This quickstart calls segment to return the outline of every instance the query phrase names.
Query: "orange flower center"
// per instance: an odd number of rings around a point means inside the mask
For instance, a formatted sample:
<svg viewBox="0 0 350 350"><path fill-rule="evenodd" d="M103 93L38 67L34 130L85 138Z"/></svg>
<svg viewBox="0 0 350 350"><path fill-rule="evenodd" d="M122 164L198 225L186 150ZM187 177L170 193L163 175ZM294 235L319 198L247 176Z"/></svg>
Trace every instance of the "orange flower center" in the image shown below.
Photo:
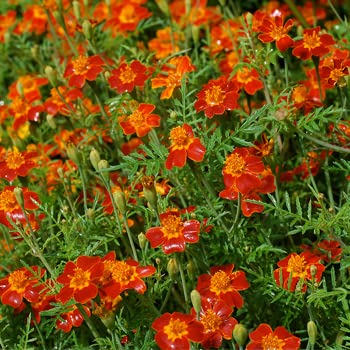
<svg viewBox="0 0 350 350"><path fill-rule="evenodd" d="M284 35L284 31L283 27L279 27L275 26L271 32L270 31L270 35L274 38L273 39L277 41Z"/></svg>
<svg viewBox="0 0 350 350"><path fill-rule="evenodd" d="M125 284L135 279L135 272L136 268L127 264L123 261L115 261L112 268L112 276L115 281L122 284L124 283Z"/></svg>
<svg viewBox="0 0 350 350"><path fill-rule="evenodd" d="M128 66L126 66L124 70L120 73L120 80L124 83L129 83L135 80L136 75L132 69Z"/></svg>
<svg viewBox="0 0 350 350"><path fill-rule="evenodd" d="M336 82L345 75L342 70L343 69L333 69L330 74L330 78L334 81Z"/></svg>
<svg viewBox="0 0 350 350"><path fill-rule="evenodd" d="M16 147L15 148L14 146L13 151L8 151L7 153L6 160L6 164L9 169L17 169L21 167L25 162L25 160L21 152L20 153Z"/></svg>
<svg viewBox="0 0 350 350"><path fill-rule="evenodd" d="M307 90L306 87L302 86L298 86L300 87L295 87L293 90L292 96L292 100L296 103L301 103L305 101L306 99L307 94Z"/></svg>
<svg viewBox="0 0 350 350"><path fill-rule="evenodd" d="M135 127L141 126L145 124L146 120L146 116L141 112L137 110L134 113L129 116L128 117L129 122Z"/></svg>
<svg viewBox="0 0 350 350"><path fill-rule="evenodd" d="M262 338L262 342L261 342L263 350L283 350L285 343L284 341L271 333Z"/></svg>
<svg viewBox="0 0 350 350"><path fill-rule="evenodd" d="M296 277L305 278L307 274L306 268L307 264L307 263L304 258L298 255L294 255L296 256L291 256L289 260L288 259L287 271L292 273L292 277Z"/></svg>
<svg viewBox="0 0 350 350"><path fill-rule="evenodd" d="M86 74L88 69L89 69L89 62L88 57L80 55L78 58L72 61L73 69L75 74L78 75L82 75Z"/></svg>
<svg viewBox="0 0 350 350"><path fill-rule="evenodd" d="M173 145L180 149L185 148L188 146L190 139L187 134L187 132L183 127L179 126L174 128L173 128L170 133L170 139Z"/></svg>
<svg viewBox="0 0 350 350"><path fill-rule="evenodd" d="M18 294L24 293L24 292L29 284L29 282L28 278L25 273L25 271L14 271L9 275L8 280L11 290L15 290Z"/></svg>
<svg viewBox="0 0 350 350"><path fill-rule="evenodd" d="M203 325L205 329L205 332L213 332L219 329L222 323L222 319L213 311L212 310L208 310L205 315L202 316L200 321Z"/></svg>
<svg viewBox="0 0 350 350"><path fill-rule="evenodd" d="M20 98L17 98L13 100L10 107L14 112L17 115L22 115L26 113L28 109L28 107L26 103Z"/></svg>
<svg viewBox="0 0 350 350"><path fill-rule="evenodd" d="M216 294L224 293L230 291L231 289L231 282L229 277L225 272L220 270L213 275L211 279L210 286L210 291L214 292Z"/></svg>
<svg viewBox="0 0 350 350"><path fill-rule="evenodd" d="M188 328L186 323L177 319L173 320L172 318L169 322L169 324L164 327L164 332L167 336L170 342L174 342L178 339L180 339L184 337L188 334Z"/></svg>
<svg viewBox="0 0 350 350"><path fill-rule="evenodd" d="M243 69L238 71L236 77L236 78L239 83L246 84L252 81L253 79L251 72L247 67L243 67Z"/></svg>
<svg viewBox="0 0 350 350"><path fill-rule="evenodd" d="M168 76L168 86L174 87L182 85L181 84L181 76L178 74L172 74Z"/></svg>
<svg viewBox="0 0 350 350"><path fill-rule="evenodd" d="M230 155L226 158L225 165L225 172L235 177L240 175L244 172L246 164L244 160L240 155L234 153Z"/></svg>
<svg viewBox="0 0 350 350"><path fill-rule="evenodd" d="M122 9L121 14L120 12L119 18L121 23L134 23L135 21L135 14L134 7L131 5L125 5Z"/></svg>
<svg viewBox="0 0 350 350"><path fill-rule="evenodd" d="M179 217L175 215L170 215L161 220L162 226L162 230L164 234L168 239L175 238L181 236L183 229L183 223L180 217Z"/></svg>
<svg viewBox="0 0 350 350"><path fill-rule="evenodd" d="M10 213L20 208L19 204L18 204L14 193L10 190L6 190L0 194L0 210L5 212Z"/></svg>
<svg viewBox="0 0 350 350"><path fill-rule="evenodd" d="M209 89L205 91L205 102L210 106L219 105L223 103L224 99L224 95L222 90L220 86L214 85Z"/></svg>
<svg viewBox="0 0 350 350"><path fill-rule="evenodd" d="M70 288L77 289L82 289L90 285L90 278L91 274L89 271L85 271L82 269L77 267L74 272L74 276L72 278L70 282Z"/></svg>
<svg viewBox="0 0 350 350"><path fill-rule="evenodd" d="M56 0L43 0L43 7L51 11L53 11L58 9L58 4L57 6Z"/></svg>
<svg viewBox="0 0 350 350"><path fill-rule="evenodd" d="M309 49L311 49L310 50L320 46L321 44L320 38L315 31L311 35L307 33L305 34L304 35L304 42L303 44L304 48Z"/></svg>

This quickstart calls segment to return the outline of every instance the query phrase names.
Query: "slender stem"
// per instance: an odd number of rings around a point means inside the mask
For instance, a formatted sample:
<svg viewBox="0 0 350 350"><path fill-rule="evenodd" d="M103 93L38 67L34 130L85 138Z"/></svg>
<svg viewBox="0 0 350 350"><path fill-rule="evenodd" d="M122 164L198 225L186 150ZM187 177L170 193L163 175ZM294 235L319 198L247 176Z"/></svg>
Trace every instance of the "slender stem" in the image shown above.
<svg viewBox="0 0 350 350"><path fill-rule="evenodd" d="M134 260L138 261L137 253L136 250L132 236L132 234L129 227L127 220L126 214L124 213L122 214L123 220L123 222L126 229L129 241L132 251L134 259Z"/></svg>
<svg viewBox="0 0 350 350"><path fill-rule="evenodd" d="M330 208L334 209L335 208L335 204L333 194L332 188L329 171L328 168L329 161L328 154L325 159L325 177L327 189L327 192L330 203Z"/></svg>
<svg viewBox="0 0 350 350"><path fill-rule="evenodd" d="M293 0L285 0L285 2L289 7L293 14L303 26L303 27L308 28L309 26L309 25L306 20L302 14L296 6Z"/></svg>
<svg viewBox="0 0 350 350"><path fill-rule="evenodd" d="M94 323L92 322L90 318L85 311L83 305L79 304L76 304L76 308L77 307L79 311L82 315L90 330L96 340L100 338L100 336L98 332L95 327Z"/></svg>
<svg viewBox="0 0 350 350"><path fill-rule="evenodd" d="M321 102L323 102L323 94L321 80L319 72L319 58L314 56L312 56L312 58L315 68L319 91L320 97Z"/></svg>
<svg viewBox="0 0 350 350"><path fill-rule="evenodd" d="M173 288L174 283L172 279L170 286L168 288L167 293L159 310L160 313L162 313L170 297L172 288Z"/></svg>
<svg viewBox="0 0 350 350"><path fill-rule="evenodd" d="M186 281L184 272L182 264L177 257L176 260L177 260L180 274L181 280L183 291L184 297L186 304L186 310L187 308L187 304L189 300L188 293L186 285Z"/></svg>
<svg viewBox="0 0 350 350"><path fill-rule="evenodd" d="M84 209L85 215L87 212L87 193L86 188L85 175L83 171L81 166L79 164L78 169L82 184L83 195Z"/></svg>

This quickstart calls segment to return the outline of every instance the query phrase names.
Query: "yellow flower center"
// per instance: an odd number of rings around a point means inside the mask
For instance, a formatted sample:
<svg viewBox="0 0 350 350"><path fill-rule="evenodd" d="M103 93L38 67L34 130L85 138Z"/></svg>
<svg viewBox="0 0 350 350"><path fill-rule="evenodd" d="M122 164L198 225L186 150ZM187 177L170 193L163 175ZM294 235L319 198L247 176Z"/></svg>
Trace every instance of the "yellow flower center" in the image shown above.
<svg viewBox="0 0 350 350"><path fill-rule="evenodd" d="M214 292L216 294L224 293L229 291L232 289L231 286L231 281L229 277L225 272L220 270L213 275L211 279L210 286L210 291Z"/></svg>
<svg viewBox="0 0 350 350"><path fill-rule="evenodd" d="M304 35L304 42L303 44L304 48L309 49L313 49L320 46L321 44L320 38L315 31L311 35L307 33L305 34Z"/></svg>
<svg viewBox="0 0 350 350"><path fill-rule="evenodd" d="M14 193L10 190L6 190L0 194L0 210L5 212L10 213L20 208L19 204L18 204Z"/></svg>
<svg viewBox="0 0 350 350"><path fill-rule="evenodd" d="M253 80L253 78L251 74L251 71L247 68L249 67L243 67L241 71L240 69L237 73L236 77L237 81L243 84L246 84Z"/></svg>
<svg viewBox="0 0 350 350"><path fill-rule="evenodd" d="M244 160L240 155L234 153L230 155L226 158L225 165L224 171L227 173L235 177L240 175L244 172L246 164Z"/></svg>
<svg viewBox="0 0 350 350"><path fill-rule="evenodd" d="M137 110L134 113L129 116L128 117L129 122L135 127L141 126L145 124L146 120L146 116L141 112Z"/></svg>
<svg viewBox="0 0 350 350"><path fill-rule="evenodd" d="M283 27L279 27L275 26L271 32L270 34L273 38L273 39L277 41L278 40L284 35L284 32Z"/></svg>
<svg viewBox="0 0 350 350"><path fill-rule="evenodd" d="M90 284L90 278L91 274L89 271L85 271L82 269L77 267L74 272L74 276L72 278L70 282L70 288L77 289L82 289L86 287Z"/></svg>
<svg viewBox="0 0 350 350"><path fill-rule="evenodd" d="M51 11L53 11L58 9L58 4L57 6L56 0L43 0L43 7Z"/></svg>
<svg viewBox="0 0 350 350"><path fill-rule="evenodd" d="M179 126L174 128L173 128L170 133L170 139L173 145L180 149L185 148L188 146L190 139L187 134L187 132L183 127Z"/></svg>
<svg viewBox="0 0 350 350"><path fill-rule="evenodd" d="M183 223L180 217L179 217L175 215L170 215L165 218L161 220L162 228L162 230L164 234L168 239L175 238L181 236L183 229Z"/></svg>
<svg viewBox="0 0 350 350"><path fill-rule="evenodd" d="M122 9L122 10L119 16L120 22L125 23L134 23L135 21L135 14L134 7L131 5L125 5Z"/></svg>
<svg viewBox="0 0 350 350"><path fill-rule="evenodd" d="M341 69L333 69L330 74L330 77L333 81L338 82L338 80L344 76L345 75Z"/></svg>
<svg viewBox="0 0 350 350"><path fill-rule="evenodd" d="M292 277L296 277L305 278L307 274L306 267L307 267L307 263L304 258L298 255L294 255L296 256L291 256L289 260L288 261L287 271L292 273Z"/></svg>
<svg viewBox="0 0 350 350"><path fill-rule="evenodd" d="M222 323L222 319L215 313L211 310L208 310L201 318L201 320L200 320L204 327L206 333L207 332L213 332L219 329Z"/></svg>
<svg viewBox="0 0 350 350"><path fill-rule="evenodd" d="M26 113L28 109L28 107L26 103L20 98L16 98L12 101L11 106L11 108L14 112L15 115L22 115Z"/></svg>
<svg viewBox="0 0 350 350"><path fill-rule="evenodd" d="M173 320L172 318L169 322L169 324L164 327L164 332L167 336L171 343L172 342L173 342L184 337L188 334L188 328L186 323L177 319Z"/></svg>
<svg viewBox="0 0 350 350"><path fill-rule="evenodd" d="M135 279L135 273L136 267L128 265L123 261L115 261L112 268L112 276L113 278L117 283L126 284Z"/></svg>
<svg viewBox="0 0 350 350"><path fill-rule="evenodd" d="M27 275L26 277L25 271L14 271L9 275L8 280L10 287L10 289L15 291L20 294L23 293L29 284L29 281Z"/></svg>
<svg viewBox="0 0 350 350"><path fill-rule="evenodd" d="M88 69L89 69L89 64L88 57L80 55L78 58L72 61L73 69L75 74L78 75L82 75L86 74Z"/></svg>
<svg viewBox="0 0 350 350"><path fill-rule="evenodd" d="M130 66L126 66L125 69L122 70L120 74L120 80L124 83L129 83L135 80L136 75L133 70L132 70Z"/></svg>
<svg viewBox="0 0 350 350"><path fill-rule="evenodd" d="M283 347L285 343L284 341L271 333L262 338L262 349L265 350L283 350Z"/></svg>
<svg viewBox="0 0 350 350"><path fill-rule="evenodd" d="M210 106L219 105L223 103L224 99L224 95L222 90L220 86L215 86L217 85L213 86L209 89L205 91L205 102Z"/></svg>
<svg viewBox="0 0 350 350"><path fill-rule="evenodd" d="M9 169L17 169L21 167L25 162L25 160L21 152L19 151L18 151L17 147L14 147L12 151L8 151L7 153L6 160L6 164Z"/></svg>
<svg viewBox="0 0 350 350"><path fill-rule="evenodd" d="M172 74L168 76L168 86L174 87L182 85L181 84L181 77L180 75L175 73L176 74Z"/></svg>

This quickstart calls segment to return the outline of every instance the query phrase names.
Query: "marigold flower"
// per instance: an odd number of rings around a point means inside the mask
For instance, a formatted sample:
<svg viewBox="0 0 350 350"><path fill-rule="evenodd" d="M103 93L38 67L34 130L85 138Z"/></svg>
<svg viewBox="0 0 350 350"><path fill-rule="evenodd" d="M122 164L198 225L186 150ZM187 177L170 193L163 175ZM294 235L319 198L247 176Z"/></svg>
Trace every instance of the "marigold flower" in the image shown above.
<svg viewBox="0 0 350 350"><path fill-rule="evenodd" d="M157 30L156 34L156 38L149 40L148 45L150 51L155 52L155 58L160 59L164 58L179 51L180 51L179 42L184 38L182 33L173 32L171 27L167 27L162 29Z"/></svg>
<svg viewBox="0 0 350 350"><path fill-rule="evenodd" d="M232 78L232 81L235 82L239 89L244 89L246 93L250 95L254 95L257 91L262 89L263 88L263 84L261 80L260 79L259 73L253 68L248 68L247 66L243 66L240 70L239 68L237 72Z"/></svg>
<svg viewBox="0 0 350 350"><path fill-rule="evenodd" d="M320 257L320 259L328 263L331 262L339 262L342 256L342 250L341 246L339 242L334 240L323 240L315 244L312 245L312 246L304 244L300 246L303 251L306 251L311 253Z"/></svg>
<svg viewBox="0 0 350 350"><path fill-rule="evenodd" d="M160 124L160 116L155 114L151 114L156 107L152 104L141 103L137 108L131 115L125 116L120 116L118 119L119 123L122 128L125 135L129 135L135 133L138 137L142 137L148 134L154 127L158 127Z"/></svg>
<svg viewBox="0 0 350 350"><path fill-rule="evenodd" d="M175 88L181 86L182 79L184 78L185 74L194 71L196 68L191 62L190 58L187 56L178 56L169 60L166 65L163 66L162 69L167 74L159 74L151 80L152 84L152 89L161 87L166 86L161 95L160 99L169 99L172 95Z"/></svg>
<svg viewBox="0 0 350 350"><path fill-rule="evenodd" d="M219 300L210 301L202 297L201 304L201 309L200 313L199 320L204 327L204 337L200 344L206 349L215 348L220 348L223 339L229 340L232 339L232 335L234 327L238 324L237 319L230 317L233 311L233 308L229 306L222 300L218 299ZM192 307L191 314L196 316L196 311Z"/></svg>
<svg viewBox="0 0 350 350"><path fill-rule="evenodd" d="M8 275L0 280L0 290L1 302L12 307L16 309L23 307L24 302L23 299L27 300L29 302L34 302L38 301L40 296L40 292L42 288L39 283L39 281L45 273L45 269L41 269L37 266L31 266L29 269L25 267L16 270L12 272Z"/></svg>
<svg viewBox="0 0 350 350"><path fill-rule="evenodd" d="M292 53L295 56L303 60L309 59L312 56L316 56L320 57L328 53L330 50L329 46L335 44L333 37L329 34L319 34L320 30L320 27L315 27L317 28L304 29L303 35L303 39L295 41L294 46Z"/></svg>
<svg viewBox="0 0 350 350"><path fill-rule="evenodd" d="M12 229L12 222L16 223L18 221L23 223L26 221L25 216L20 206L17 201L16 197L14 193L15 186L6 186L0 193L0 223ZM37 194L33 191L29 191L27 187L22 187L24 206L25 210L33 210L38 208L38 205L34 201L40 203L39 198Z"/></svg>
<svg viewBox="0 0 350 350"><path fill-rule="evenodd" d="M187 157L192 160L197 162L201 162L203 160L206 150L205 146L201 143L200 139L195 137L192 128L187 124L183 124L182 126L178 126L174 128L170 131L170 135L171 145L169 149L170 150L165 165L168 170L170 170L175 166L180 168L184 167L186 163Z"/></svg>
<svg viewBox="0 0 350 350"><path fill-rule="evenodd" d="M69 78L69 86L74 86L80 88L84 86L86 80L93 81L97 78L98 74L102 72L103 70L102 66L105 64L101 57L97 55L88 57L88 56L79 55L76 59L72 59L67 65L64 75L65 78Z"/></svg>
<svg viewBox="0 0 350 350"><path fill-rule="evenodd" d="M4 43L5 41L5 35L14 24L16 21L16 11L12 10L10 10L3 14L0 14L0 43Z"/></svg>
<svg viewBox="0 0 350 350"><path fill-rule="evenodd" d="M328 60L327 64L322 64L320 68L320 77L327 81L328 86L332 88L337 85L341 87L345 86L346 84L344 77L350 74L349 70L350 64L350 59L345 60L339 59L331 59L333 60Z"/></svg>
<svg viewBox="0 0 350 350"><path fill-rule="evenodd" d="M47 29L48 21L47 16L42 6L34 4L33 5L29 5L23 14L23 17L19 23L18 23L13 32L15 34L20 35L24 33L30 33L34 32L35 34L40 35L44 33Z"/></svg>
<svg viewBox="0 0 350 350"><path fill-rule="evenodd" d="M131 92L135 86L143 87L149 75L148 72L148 68L139 61L134 59L129 66L126 62L122 62L118 68L111 71L111 75L108 80L111 87L116 89L120 94L126 92Z"/></svg>
<svg viewBox="0 0 350 350"><path fill-rule="evenodd" d="M277 285L282 287L292 292L296 290L298 284L301 291L305 292L307 288L306 281L308 280L316 282L320 282L325 266L320 263L321 257L309 252L304 252L299 255L296 253L292 253L282 260L278 262L279 268L274 271L274 277Z"/></svg>
<svg viewBox="0 0 350 350"><path fill-rule="evenodd" d="M196 112L204 111L205 115L210 119L215 115L219 115L223 114L227 110L232 110L238 108L238 104L237 101L239 97L238 90L238 86L232 81L228 81L226 76L222 76L217 79L210 80L207 84L203 86L200 92L196 95L198 99L197 100L194 105Z"/></svg>
<svg viewBox="0 0 350 350"><path fill-rule="evenodd" d="M247 350L269 350L273 349L284 350L297 350L300 348L300 344L301 340L297 337L287 331L284 327L280 326L273 331L271 327L267 324L260 324L258 328L249 334L249 337L251 341L247 346Z"/></svg>
<svg viewBox="0 0 350 350"><path fill-rule="evenodd" d="M57 300L64 304L68 302L72 297L79 303L86 303L97 296L98 292L97 282L101 277L103 273L104 267L100 257L83 256L79 256L76 262L68 261L62 274L57 278L57 282L63 284L64 286L56 296Z"/></svg>
<svg viewBox="0 0 350 350"><path fill-rule="evenodd" d="M234 264L228 264L226 265L210 267L210 274L203 274L198 277L197 289L203 298L206 298L212 301L220 299L227 303L231 307L241 308L243 305L243 298L237 291L245 290L249 288L249 284L243 271L237 271L233 272Z"/></svg>
<svg viewBox="0 0 350 350"><path fill-rule="evenodd" d="M162 245L163 253L168 254L179 252L185 251L186 243L195 243L199 241L200 223L196 220L191 220L183 221L180 216L179 212L175 210L170 210L165 213L160 214L161 226L148 229L146 233L146 238L150 241L152 249Z"/></svg>
<svg viewBox="0 0 350 350"><path fill-rule="evenodd" d="M66 333L70 332L73 326L74 327L80 327L84 321L84 317L83 316L80 312L75 305L72 305L72 310L65 313L61 314L59 319L57 319L56 324L57 328L62 330ZM86 314L90 317L91 316L91 312L89 308L87 306L83 305L84 310Z"/></svg>
<svg viewBox="0 0 350 350"><path fill-rule="evenodd" d="M11 182L18 176L23 177L27 175L30 170L36 166L36 162L33 158L37 156L37 152L33 152L27 151L21 152L15 147L11 148L13 149L8 149L5 156L4 160L0 161L0 178L3 178Z"/></svg>
<svg viewBox="0 0 350 350"><path fill-rule="evenodd" d="M177 349L186 350L190 350L190 341L198 343L202 341L204 328L200 322L196 321L195 316L177 312L171 313L173 314L167 313L163 314L153 322L152 327L156 332L155 339L159 347L163 350L172 350Z"/></svg>

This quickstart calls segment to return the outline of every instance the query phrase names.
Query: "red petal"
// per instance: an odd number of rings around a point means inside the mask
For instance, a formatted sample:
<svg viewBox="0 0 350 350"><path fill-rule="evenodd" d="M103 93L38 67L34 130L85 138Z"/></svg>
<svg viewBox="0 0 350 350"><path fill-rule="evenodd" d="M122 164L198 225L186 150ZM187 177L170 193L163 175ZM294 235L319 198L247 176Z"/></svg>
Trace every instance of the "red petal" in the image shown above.
<svg viewBox="0 0 350 350"><path fill-rule="evenodd" d="M206 149L201 143L199 140L200 139L195 139L194 142L191 143L188 149L188 157L192 160L197 162L201 162L203 160L206 150Z"/></svg>
<svg viewBox="0 0 350 350"><path fill-rule="evenodd" d="M171 170L174 166L179 167L181 168L185 166L187 158L187 153L185 149L180 149L182 150L178 150L170 151L170 152L166 161L165 165L168 170Z"/></svg>

